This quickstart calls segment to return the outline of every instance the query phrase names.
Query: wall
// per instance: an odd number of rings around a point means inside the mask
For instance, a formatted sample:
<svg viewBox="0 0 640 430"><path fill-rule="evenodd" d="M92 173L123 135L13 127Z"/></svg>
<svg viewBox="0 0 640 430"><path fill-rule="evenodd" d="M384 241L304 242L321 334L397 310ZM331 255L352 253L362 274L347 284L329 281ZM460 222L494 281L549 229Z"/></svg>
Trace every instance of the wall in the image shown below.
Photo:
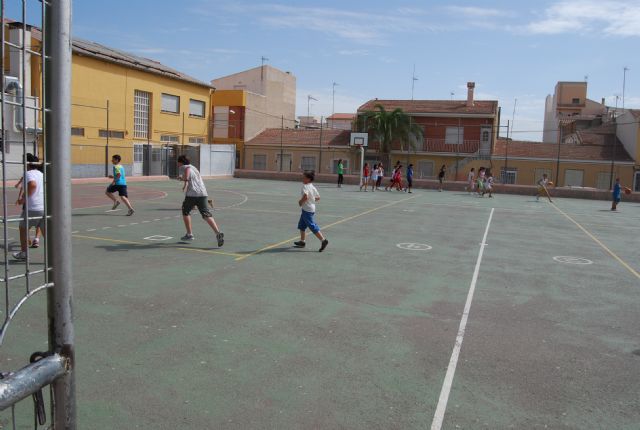
<svg viewBox="0 0 640 430"><path fill-rule="evenodd" d="M110 137L109 142L112 155L116 150L123 158L123 164L129 165L133 163L133 143L147 143L147 139L134 138L133 124L134 90L151 92L151 108L150 141L160 144L160 135L173 135L178 136L179 143L189 144L188 137L201 137L208 143L208 126L210 95L210 90L205 87L136 70L88 57L73 55L72 106L72 127L84 128L84 136L72 136L74 174L86 176L100 172L104 175L104 167L106 138L99 137L99 129L107 129L107 116L106 105L109 100L109 130L114 131L123 131L124 138ZM161 113L161 93L166 93L180 97L179 113ZM189 116L189 102L191 98L205 102L205 110L203 118Z"/></svg>
<svg viewBox="0 0 640 430"><path fill-rule="evenodd" d="M341 159L345 159L349 160L349 164L348 171L354 171L354 169L358 169L360 157L358 152L348 147L323 147L321 155L319 148L296 146L283 146L282 151L283 156L291 155L291 171L302 171L302 156L316 157L316 172L321 173L332 173L333 160ZM245 145L246 165L246 169L253 169L253 154L267 155L266 171L279 171L279 166L277 161L281 151L280 147L276 145ZM321 170L317 164L322 163Z"/></svg>
<svg viewBox="0 0 640 430"><path fill-rule="evenodd" d="M616 134L618 138L622 143L628 153L638 166L640 163L639 159L640 151L640 137L638 120L629 112L625 112L624 114L619 116L616 120L617 121Z"/></svg>

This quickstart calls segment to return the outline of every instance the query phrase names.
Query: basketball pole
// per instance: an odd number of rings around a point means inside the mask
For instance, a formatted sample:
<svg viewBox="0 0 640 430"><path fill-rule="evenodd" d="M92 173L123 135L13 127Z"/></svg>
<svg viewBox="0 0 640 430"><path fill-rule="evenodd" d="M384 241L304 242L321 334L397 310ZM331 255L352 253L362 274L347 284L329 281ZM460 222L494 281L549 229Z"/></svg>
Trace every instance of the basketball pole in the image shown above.
<svg viewBox="0 0 640 430"><path fill-rule="evenodd" d="M364 158L364 145L359 145L360 149L360 162L361 160L360 167L360 186L364 185L363 184L363 178Z"/></svg>

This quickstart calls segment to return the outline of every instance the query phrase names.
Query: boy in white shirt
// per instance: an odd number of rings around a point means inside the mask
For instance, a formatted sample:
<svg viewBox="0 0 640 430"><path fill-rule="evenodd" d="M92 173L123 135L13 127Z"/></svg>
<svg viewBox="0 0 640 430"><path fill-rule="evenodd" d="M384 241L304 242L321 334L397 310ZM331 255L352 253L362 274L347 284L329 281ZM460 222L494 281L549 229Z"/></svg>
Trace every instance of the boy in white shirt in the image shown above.
<svg viewBox="0 0 640 430"><path fill-rule="evenodd" d="M302 210L298 225L300 232L300 241L294 242L295 247L304 248L306 245L305 241L306 233L308 227L312 232L321 242L321 246L318 252L323 252L328 245L328 241L322 234L319 227L316 223L314 218L316 206L315 203L321 199L318 191L312 183L315 177L314 172L310 171L303 172L303 185L301 191L301 197L298 203Z"/></svg>
<svg viewBox="0 0 640 430"><path fill-rule="evenodd" d="M27 157L27 171L24 178L23 191L16 203L23 206L23 210L20 217L22 220L19 225L21 250L12 254L16 260L26 260L27 256L28 238L28 231L30 227L39 228L44 231L45 224L44 211L44 196L43 173L38 170L38 159L29 153L31 157ZM25 222L25 215L28 220Z"/></svg>

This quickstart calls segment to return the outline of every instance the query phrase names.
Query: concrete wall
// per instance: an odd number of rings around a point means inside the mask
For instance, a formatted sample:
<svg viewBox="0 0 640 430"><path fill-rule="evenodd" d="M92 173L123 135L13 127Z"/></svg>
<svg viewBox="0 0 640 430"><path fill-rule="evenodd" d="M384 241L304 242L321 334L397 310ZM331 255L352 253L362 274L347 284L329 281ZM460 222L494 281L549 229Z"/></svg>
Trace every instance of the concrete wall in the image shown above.
<svg viewBox="0 0 640 430"><path fill-rule="evenodd" d="M611 201L611 192L602 190L587 190L572 188L550 188L551 197L570 198L589 199ZM234 177L238 178L272 180L301 181L301 174L297 172L288 173L261 171L245 170L236 170ZM512 194L528 196L534 196L537 191L537 186L512 185L496 184L494 194ZM419 180L414 180L414 188L421 189L429 189L433 190L438 189L440 183L436 180ZM455 182L447 181L445 184L445 190L452 191L465 191L466 183L461 181ZM337 183L337 175L329 174L316 175L316 182L325 183ZM640 193L634 193L630 195L623 195L623 202L633 202L640 203ZM354 185L359 184L359 176L353 175L345 175L345 184Z"/></svg>
<svg viewBox="0 0 640 430"><path fill-rule="evenodd" d="M333 147L324 147L321 152L318 147L296 147L286 146L282 148L283 159L291 158L291 171L296 172L302 172L302 157L315 157L315 171L319 173L332 173L333 161L339 159L348 160L348 166L345 166L346 173L357 172L359 168L360 156L358 152L352 148L346 147L339 148ZM280 170L278 162L281 151L280 147L276 145L257 145L253 146L245 146L246 160L246 167L252 171L254 168L254 155L266 155L266 170L275 172ZM288 166L283 166L284 170L288 170ZM322 164L321 169L319 165L320 161Z"/></svg>
<svg viewBox="0 0 640 430"><path fill-rule="evenodd" d="M626 112L616 119L617 123L616 134L618 138L622 143L629 155L636 161L636 165L640 164L639 158L640 154L640 131L638 122L630 112Z"/></svg>

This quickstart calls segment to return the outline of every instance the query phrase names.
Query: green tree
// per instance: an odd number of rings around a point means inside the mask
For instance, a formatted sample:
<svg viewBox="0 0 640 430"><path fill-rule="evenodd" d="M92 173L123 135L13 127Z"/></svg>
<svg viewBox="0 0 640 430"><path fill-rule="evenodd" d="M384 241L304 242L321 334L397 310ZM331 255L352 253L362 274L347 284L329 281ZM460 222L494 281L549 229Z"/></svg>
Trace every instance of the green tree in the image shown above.
<svg viewBox="0 0 640 430"><path fill-rule="evenodd" d="M402 151L406 149L416 151L418 143L423 141L424 135L424 129L417 124L413 123L411 117L404 112L401 108L397 108L392 111L387 111L381 104L376 104L373 111L368 111L358 118L359 123L358 128L363 131L371 133L374 140L379 143L379 152L385 155L387 167L391 165L391 151L393 142L399 142Z"/></svg>

